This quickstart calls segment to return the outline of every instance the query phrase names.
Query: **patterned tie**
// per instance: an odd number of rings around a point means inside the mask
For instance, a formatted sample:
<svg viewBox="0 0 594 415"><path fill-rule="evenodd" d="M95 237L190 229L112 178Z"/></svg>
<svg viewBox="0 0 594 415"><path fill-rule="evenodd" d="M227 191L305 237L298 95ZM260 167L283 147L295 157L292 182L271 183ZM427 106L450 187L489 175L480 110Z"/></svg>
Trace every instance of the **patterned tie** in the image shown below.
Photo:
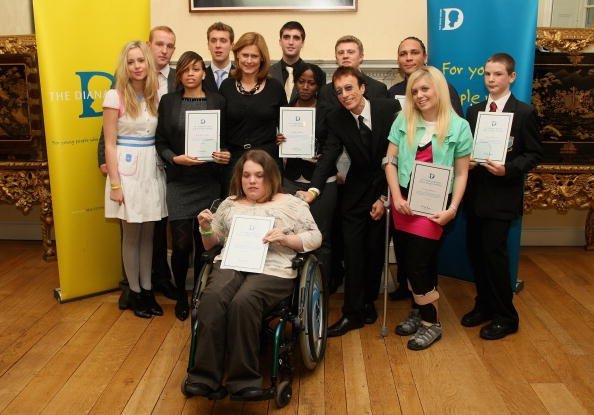
<svg viewBox="0 0 594 415"><path fill-rule="evenodd" d="M490 104L489 108L490 108L489 112L496 112L497 110L497 106L495 102L493 100Z"/></svg>
<svg viewBox="0 0 594 415"><path fill-rule="evenodd" d="M286 71L287 69L288 76L285 82L284 88L287 98L287 102L289 102L291 97L292 92L294 85L293 71L293 67L287 66L286 67Z"/></svg>
<svg viewBox="0 0 594 415"><path fill-rule="evenodd" d="M364 123L364 118L361 114L358 117L359 124L359 128L361 139L363 143L369 152L371 152L371 144L372 132L368 126Z"/></svg>
<svg viewBox="0 0 594 415"><path fill-rule="evenodd" d="M216 76L216 82L217 88L220 88L220 86L223 80L223 76L225 73L225 71L221 69L217 69L215 72Z"/></svg>

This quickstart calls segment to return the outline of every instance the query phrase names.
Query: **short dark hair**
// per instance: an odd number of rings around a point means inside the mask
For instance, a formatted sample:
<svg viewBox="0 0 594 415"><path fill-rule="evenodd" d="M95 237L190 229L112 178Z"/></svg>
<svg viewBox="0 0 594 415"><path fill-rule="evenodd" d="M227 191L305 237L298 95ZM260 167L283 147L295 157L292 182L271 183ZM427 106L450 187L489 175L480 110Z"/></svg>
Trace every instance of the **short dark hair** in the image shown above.
<svg viewBox="0 0 594 415"><path fill-rule="evenodd" d="M249 160L263 167L264 173L264 179L267 190L266 201L271 201L275 195L282 192L281 185L282 182L280 170L277 162L265 150L255 149L246 152L240 157L233 168L233 172L230 185L230 196L235 196L236 199L245 199L246 196L242 186L243 165Z"/></svg>
<svg viewBox="0 0 594 415"><path fill-rule="evenodd" d="M178 60L176 66L176 70L175 79L177 85L181 85L181 78L184 72L186 72L189 68L194 62L198 62L201 64L202 70L205 70L205 64L203 58L197 53L193 51L187 51L182 54Z"/></svg>
<svg viewBox="0 0 594 415"><path fill-rule="evenodd" d="M302 62L294 67L293 77L296 84L298 80L305 71L310 70L313 72L314 80L319 88L325 85L326 81L326 74L318 65L306 62Z"/></svg>
<svg viewBox="0 0 594 415"><path fill-rule="evenodd" d="M344 66L340 66L334 71L332 79L333 86L336 80L345 76L352 76L356 78L358 82L359 87L365 83L362 73L357 69L350 67Z"/></svg>
<svg viewBox="0 0 594 415"><path fill-rule="evenodd" d="M422 40L414 36L410 36L405 38L399 43L398 50L399 52L400 47L404 41L408 40L412 40L418 42L422 51L423 55L427 55L426 48Z"/></svg>
<svg viewBox="0 0 594 415"><path fill-rule="evenodd" d="M207 30L207 42L209 39L210 33L215 30L228 32L230 37L230 42L233 43L234 41L234 32L231 26L221 22L214 22Z"/></svg>
<svg viewBox="0 0 594 415"><path fill-rule="evenodd" d="M515 70L515 62L514 58L510 55L506 53L495 53L488 58L487 62L495 62L504 64L509 75L510 74L511 75Z"/></svg>
<svg viewBox="0 0 594 415"><path fill-rule="evenodd" d="M306 36L305 31L303 27L299 22L295 21L289 21L284 24L281 28L279 32L279 37L282 38L283 32L286 30L299 30L301 34L302 40L304 41Z"/></svg>

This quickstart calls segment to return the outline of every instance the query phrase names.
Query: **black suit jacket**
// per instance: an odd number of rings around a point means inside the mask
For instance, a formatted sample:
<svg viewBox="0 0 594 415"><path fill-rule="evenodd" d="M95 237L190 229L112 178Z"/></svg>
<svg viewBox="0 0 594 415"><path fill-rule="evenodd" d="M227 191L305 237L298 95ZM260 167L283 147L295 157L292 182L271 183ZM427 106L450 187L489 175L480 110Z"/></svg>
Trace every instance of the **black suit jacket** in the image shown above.
<svg viewBox="0 0 594 415"><path fill-rule="evenodd" d="M540 144L540 135L536 115L532 106L518 100L511 94L502 112L510 112L514 113L510 136L510 144L506 158L504 176L495 176L479 165L469 171L469 177L465 197L465 204L471 213L481 217L505 220L513 220L522 214L523 206L524 177L542 159L542 148ZM479 111L485 111L487 100L467 108L467 119L474 134Z"/></svg>
<svg viewBox="0 0 594 415"><path fill-rule="evenodd" d="M209 92L218 92L218 90L214 74L212 67L212 65L208 65L210 66L206 68L205 73L206 73L205 78L203 82L203 90ZM231 67L231 71L232 70L236 67L232 63Z"/></svg>
<svg viewBox="0 0 594 415"><path fill-rule="evenodd" d="M98 142L97 154L98 158L98 167L106 163L105 154L105 150L104 133L102 127L100 134ZM172 92L176 90L176 70L171 67L167 78L168 92ZM115 79L114 84L115 86Z"/></svg>
<svg viewBox="0 0 594 415"><path fill-rule="evenodd" d="M183 91L179 90L172 93L168 93L162 97L159 106L158 123L156 133L156 149L159 155L165 161L168 181L181 176L186 176L190 177L208 170L214 175L218 174L219 167L214 163L208 163L196 166L181 166L173 163L172 158L177 155L185 154L185 130L180 128L179 121ZM221 148L226 148L225 139L225 123L224 119L225 111L225 100L220 94L212 92L206 92L207 109L217 109L221 110Z"/></svg>
<svg viewBox="0 0 594 415"><path fill-rule="evenodd" d="M323 155L316 165L311 182L312 186L322 190L326 180L335 170L336 162L344 148L350 157L351 165L345 180L342 206L343 212L351 212L356 214L362 211L369 210L371 206L382 194L386 194L386 181L384 172L381 165L382 158L386 155L388 144L387 138L393 122L400 108L398 100L384 99L370 99L372 134L372 149L367 148L362 142L357 122L351 113L343 107L330 113L326 119L328 134L322 151Z"/></svg>

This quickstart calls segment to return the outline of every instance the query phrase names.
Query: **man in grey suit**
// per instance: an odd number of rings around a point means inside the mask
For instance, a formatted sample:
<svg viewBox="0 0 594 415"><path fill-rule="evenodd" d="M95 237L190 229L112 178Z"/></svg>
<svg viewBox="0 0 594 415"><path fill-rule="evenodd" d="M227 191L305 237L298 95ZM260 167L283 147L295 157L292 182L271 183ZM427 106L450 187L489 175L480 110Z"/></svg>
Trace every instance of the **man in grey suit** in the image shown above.
<svg viewBox="0 0 594 415"><path fill-rule="evenodd" d="M221 22L216 22L207 29L207 36L208 48L211 55L211 64L206 68L203 86L204 90L208 92L217 92L223 80L227 78L234 67L230 58L230 53L234 45L234 32L231 26Z"/></svg>
<svg viewBox="0 0 594 415"><path fill-rule="evenodd" d="M305 41L305 31L303 27L299 22L293 21L289 21L282 26L280 30L280 35L279 44L282 50L283 55L281 60L270 67L270 76L280 82L285 88L285 92L289 103L296 98L296 91L294 87L293 68L303 61L300 57L300 53Z"/></svg>
<svg viewBox="0 0 594 415"><path fill-rule="evenodd" d="M170 67L171 58L175 50L176 37L172 29L166 26L155 26L150 32L147 44L153 56L158 73L159 90L159 97L169 92L174 92L176 88L175 69ZM162 293L170 299L177 299L175 288L171 281L171 272L167 260L167 217L155 224L153 244L152 277L152 289ZM98 145L98 158L99 168L103 174L107 174L105 158L105 149L103 132L102 130ZM128 289L127 285L122 284L122 294L119 301L120 308L125 310L128 306Z"/></svg>

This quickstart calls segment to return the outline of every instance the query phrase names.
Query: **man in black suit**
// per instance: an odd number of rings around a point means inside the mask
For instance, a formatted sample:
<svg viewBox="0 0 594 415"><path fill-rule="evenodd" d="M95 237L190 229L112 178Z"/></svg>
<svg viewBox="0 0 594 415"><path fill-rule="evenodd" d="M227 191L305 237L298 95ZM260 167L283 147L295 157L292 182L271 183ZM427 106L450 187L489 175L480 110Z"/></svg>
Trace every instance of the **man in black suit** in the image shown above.
<svg viewBox="0 0 594 415"><path fill-rule="evenodd" d="M312 186L307 192L298 192L309 204L322 192L326 179L335 172L336 161L344 149L350 157L351 165L344 184L344 194L340 213L343 227L345 269L345 293L342 318L328 329L328 336L341 336L350 330L362 327L364 323L372 324L378 318L373 304L378 295L384 257L384 201L387 190L385 175L381 164L388 145L387 135L400 107L398 100L382 99L367 99L364 95L367 87L364 75L354 67L339 67L333 75L334 93L342 107L327 115L328 135L324 145L321 158L316 165L311 182Z"/></svg>
<svg viewBox="0 0 594 415"><path fill-rule="evenodd" d="M470 328L489 321L491 322L480 329L480 337L491 340L499 339L518 330L519 320L518 314L513 304L513 293L511 285L507 247L507 238L511 222L523 213L523 199L524 177L538 162L542 156L538 124L534 109L529 105L518 100L511 94L510 87L516 78L514 59L509 54L499 53L490 57L485 65L484 73L486 86L489 91L489 99L468 108L467 119L472 130L475 130L479 111L500 112L513 112L513 119L505 164L499 164L489 159L483 163L477 163L472 160L464 202L467 210L468 226L468 247L476 284L477 294L473 310L463 316L461 324Z"/></svg>
<svg viewBox="0 0 594 415"><path fill-rule="evenodd" d="M172 29L166 26L156 26L151 29L147 44L153 56L158 73L159 91L159 98L168 92L172 92L176 90L175 69L170 67L171 58L175 50L176 37ZM167 217L155 223L153 246L152 275L152 289L162 293L169 299L177 299L175 287L171 281L171 272L167 260ZM99 168L103 174L107 175L107 169L105 159L104 135L102 130L98 144L98 158ZM119 302L120 309L126 309L128 305L128 287L122 283L122 290Z"/></svg>
<svg viewBox="0 0 594 415"><path fill-rule="evenodd" d="M282 50L283 55L281 60L275 64L271 65L269 73L271 77L278 80L285 88L285 92L289 103L296 98L297 91L294 87L293 69L302 62L300 55L301 50L304 44L305 38L305 31L303 27L299 22L293 21L289 21L282 26L280 30L280 35L279 44Z"/></svg>
<svg viewBox="0 0 594 415"><path fill-rule="evenodd" d="M230 53L234 44L234 32L231 26L221 22L216 22L209 27L207 31L207 36L208 48L211 55L211 63L206 69L205 74L205 78L203 82L204 91L217 92L223 80L227 78L234 67L230 58Z"/></svg>

